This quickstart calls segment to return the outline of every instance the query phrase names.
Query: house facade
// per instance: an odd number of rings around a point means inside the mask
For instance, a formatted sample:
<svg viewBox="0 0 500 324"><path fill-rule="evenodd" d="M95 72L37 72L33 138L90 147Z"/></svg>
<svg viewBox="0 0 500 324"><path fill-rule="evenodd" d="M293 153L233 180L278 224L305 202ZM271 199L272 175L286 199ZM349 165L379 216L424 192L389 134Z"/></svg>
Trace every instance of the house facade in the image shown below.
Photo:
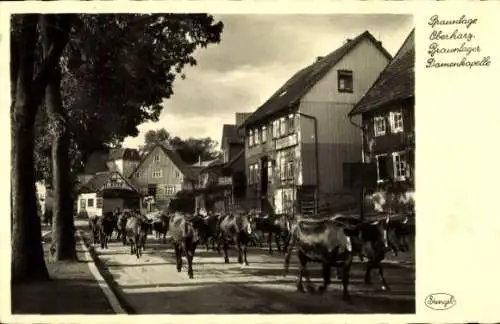
<svg viewBox="0 0 500 324"><path fill-rule="evenodd" d="M117 207L121 210L131 208L140 208L140 194L133 184L118 171L97 172L87 183L79 187L77 201L77 215L85 212L89 217L94 216L101 216L106 213L111 212Z"/></svg>
<svg viewBox="0 0 500 324"><path fill-rule="evenodd" d="M196 173L190 166L186 164L174 150L162 144L157 144L151 150L140 162L135 169L131 173L129 178L138 189L142 195L153 197L158 208L165 208L176 196L179 192L184 190L189 191L193 190L198 180Z"/></svg>
<svg viewBox="0 0 500 324"><path fill-rule="evenodd" d="M214 161L201 170L199 178L199 187L197 192L196 207L204 209L224 213L230 211L235 204L241 204L245 197L245 189L246 185L245 180L244 137L238 133L238 128L251 113L236 113L235 118L235 124L223 124L221 143L222 158Z"/></svg>
<svg viewBox="0 0 500 324"><path fill-rule="evenodd" d="M373 187L403 187L414 190L414 155L415 145L414 108L415 103L414 91L415 40L413 29L395 56L363 98L357 104L349 114L350 117L362 116L363 142L363 163L375 164L377 172L377 184L373 184Z"/></svg>
<svg viewBox="0 0 500 324"><path fill-rule="evenodd" d="M344 162L361 162L362 137L358 129L346 116L371 86L392 57L367 30L353 39L349 39L339 48L326 56L317 58L315 62L298 72L247 119L243 126L246 135L245 159L247 183L246 195L248 200L256 202L256 208L270 208L276 213L288 213L298 209L304 213L314 213L319 207L310 205L343 189L342 179Z"/></svg>

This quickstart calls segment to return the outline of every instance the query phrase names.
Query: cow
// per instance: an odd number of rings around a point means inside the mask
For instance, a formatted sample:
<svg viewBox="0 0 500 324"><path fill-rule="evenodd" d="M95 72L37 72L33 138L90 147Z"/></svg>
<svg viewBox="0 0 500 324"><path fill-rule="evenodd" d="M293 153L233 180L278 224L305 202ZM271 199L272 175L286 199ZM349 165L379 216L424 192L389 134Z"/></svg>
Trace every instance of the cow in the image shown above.
<svg viewBox="0 0 500 324"><path fill-rule="evenodd" d="M289 264L293 248L297 245L297 253L299 261L299 271L297 281L297 290L304 293L303 279L305 278L308 290L315 291L315 287L310 280L307 268L308 261L322 263L323 285L318 289L321 293L325 291L330 283L330 271L332 266L339 267L340 264L342 269L343 299L346 301L350 300L350 295L348 290L350 269L352 264L353 250L350 236L346 234L345 230L346 224L337 221L333 218L309 219L301 219L299 218L292 227L290 244L285 259L285 268L284 275L286 276L288 272Z"/></svg>
<svg viewBox="0 0 500 324"><path fill-rule="evenodd" d="M197 229L193 225L192 221L188 219L187 215L177 212L170 218L169 227L169 233L173 244L176 257L176 263L177 271L181 273L182 267L182 258L184 254L188 264L188 275L191 280L194 277L192 264L195 251L199 241L199 237Z"/></svg>
<svg viewBox="0 0 500 324"><path fill-rule="evenodd" d="M157 240L162 240L164 244L165 242L166 244L166 235L168 231L169 227L169 216L162 212L162 213L158 214L153 220L152 225Z"/></svg>
<svg viewBox="0 0 500 324"><path fill-rule="evenodd" d="M224 251L224 259L226 264L229 263L228 253L227 252L229 243L234 242L238 249L238 263L248 265L247 252L248 244L252 241L254 232L252 223L250 221L249 216L241 212L234 213L223 216L219 221L219 244L222 243Z"/></svg>
<svg viewBox="0 0 500 324"><path fill-rule="evenodd" d="M99 235L101 247L103 249L107 249L108 247L108 242L116 226L115 217L114 219L113 213L105 213L103 216L98 218L97 223L99 231Z"/></svg>
<svg viewBox="0 0 500 324"><path fill-rule="evenodd" d="M137 258L141 258L139 257L142 256L142 252L145 248L145 243L147 236L147 221L138 212L134 212L127 218L125 228L126 236L130 245L130 253L131 255L135 254Z"/></svg>
<svg viewBox="0 0 500 324"><path fill-rule="evenodd" d="M410 216L406 215L402 218L397 219L395 218L390 218L388 225L389 246L396 257L399 251L404 252L410 252L410 245L409 240L414 234L414 225L409 222L409 217Z"/></svg>
<svg viewBox="0 0 500 324"><path fill-rule="evenodd" d="M337 215L335 219L338 223L342 223L346 229L344 232L350 237L353 248L353 254L359 256L362 261L366 257L364 283L370 286L371 282L371 271L377 267L379 274L382 285L381 290L389 290L383 271L382 263L387 252L391 249L389 239L389 227L390 219L387 215L384 219L372 220L361 220L357 218L349 216ZM339 272L338 267L336 272Z"/></svg>
<svg viewBox="0 0 500 324"><path fill-rule="evenodd" d="M92 238L93 238L92 242L94 245L98 243L99 241L99 237L100 231L98 223L99 216L93 215L88 217L90 218L88 219L89 223L89 228L92 234Z"/></svg>
<svg viewBox="0 0 500 324"><path fill-rule="evenodd" d="M128 218L132 217L131 211L127 210L124 210L118 215L116 223L116 226L118 234L117 236L118 240L121 240L124 247L127 243L127 239L126 226Z"/></svg>
<svg viewBox="0 0 500 324"><path fill-rule="evenodd" d="M272 245L272 240L273 236L274 236L278 251L278 252L282 252L280 242L282 240L284 244L283 248L283 252L286 253L289 241L290 232L291 228L291 222L288 216L284 214L282 215L267 215L263 217L257 217L253 218L255 230L263 233L268 235L269 254L273 254Z"/></svg>
<svg viewBox="0 0 500 324"><path fill-rule="evenodd" d="M218 228L219 216L216 214L211 214L203 215L198 213L191 218L191 221L198 232L199 236L200 242L201 243L205 244L206 250L209 251L209 244L211 240L212 246L212 250L216 251L215 243L217 239L219 232Z"/></svg>

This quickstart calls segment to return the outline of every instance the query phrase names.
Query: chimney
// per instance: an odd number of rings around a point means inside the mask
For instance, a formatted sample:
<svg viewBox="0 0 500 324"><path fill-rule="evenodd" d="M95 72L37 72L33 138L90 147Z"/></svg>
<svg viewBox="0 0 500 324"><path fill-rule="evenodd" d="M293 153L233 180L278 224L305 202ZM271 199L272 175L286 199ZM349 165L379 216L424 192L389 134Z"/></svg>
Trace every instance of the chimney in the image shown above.
<svg viewBox="0 0 500 324"><path fill-rule="evenodd" d="M382 41L378 40L377 39L377 44L381 46L382 46Z"/></svg>
<svg viewBox="0 0 500 324"><path fill-rule="evenodd" d="M352 41L352 39L348 38L347 38L345 42L346 43L348 43Z"/></svg>
<svg viewBox="0 0 500 324"><path fill-rule="evenodd" d="M235 115L235 122L236 126L240 126L251 114L252 113L245 113L237 112Z"/></svg>
<svg viewBox="0 0 500 324"><path fill-rule="evenodd" d="M316 58L316 62L317 62L323 59L325 57L323 56L319 56L317 57Z"/></svg>
<svg viewBox="0 0 500 324"><path fill-rule="evenodd" d="M198 163L201 167L201 155L199 155L198 162Z"/></svg>

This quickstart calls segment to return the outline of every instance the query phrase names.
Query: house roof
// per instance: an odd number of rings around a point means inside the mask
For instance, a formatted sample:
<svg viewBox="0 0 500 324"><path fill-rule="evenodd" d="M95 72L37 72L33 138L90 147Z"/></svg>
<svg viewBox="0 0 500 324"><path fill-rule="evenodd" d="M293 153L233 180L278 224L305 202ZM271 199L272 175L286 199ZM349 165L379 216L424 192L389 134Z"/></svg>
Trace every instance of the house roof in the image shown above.
<svg viewBox="0 0 500 324"><path fill-rule="evenodd" d="M221 158L217 158L217 159L211 161L211 163L199 171L204 172L217 167L223 166L224 164L223 160Z"/></svg>
<svg viewBox="0 0 500 324"><path fill-rule="evenodd" d="M108 161L121 160L119 159L127 160L140 161L141 159L140 155L137 149L127 148L118 148L114 149L111 149L109 153Z"/></svg>
<svg viewBox="0 0 500 324"><path fill-rule="evenodd" d="M130 173L130 177L142 166L144 162L153 151L158 147L162 150L165 155L169 158L180 171L184 176L190 180L196 181L197 177L196 173L192 170L191 166L185 163L175 150L167 148L161 143L157 143L156 145L152 147L150 151L144 156L138 165L134 170L134 171Z"/></svg>
<svg viewBox="0 0 500 324"><path fill-rule="evenodd" d="M226 144L235 143L244 143L244 139L243 138L238 132L238 126L229 124L225 124L223 125L222 136L221 144L223 148Z"/></svg>
<svg viewBox="0 0 500 324"><path fill-rule="evenodd" d="M373 36L369 31L365 31L352 40L349 40L339 48L305 68L299 71L280 88L243 123L241 127L255 123L276 113L294 104L299 100L319 81L347 54L363 40L368 39L390 60L392 57L382 45Z"/></svg>
<svg viewBox="0 0 500 324"><path fill-rule="evenodd" d="M414 97L414 82L415 48L414 29L413 29L395 56L392 60L381 73L378 78L367 92L354 107L348 115L351 116L377 109L381 106L398 100L402 100Z"/></svg>
<svg viewBox="0 0 500 324"><path fill-rule="evenodd" d="M237 161L241 158L244 157L245 150L243 148L240 152L224 165L224 168L228 168L230 167Z"/></svg>
<svg viewBox="0 0 500 324"><path fill-rule="evenodd" d="M85 164L83 172L85 174L95 174L99 172L103 172L108 171L108 168L106 164L108 157L109 154L107 150L99 150L101 151L96 151L90 154L85 163Z"/></svg>
<svg viewBox="0 0 500 324"><path fill-rule="evenodd" d="M117 174L121 178L135 191L137 191L137 189L129 180L122 176L119 172L115 171L108 171L104 172L99 172L94 175L89 181L84 184L79 188L79 192L98 192L103 187L106 182L113 174Z"/></svg>

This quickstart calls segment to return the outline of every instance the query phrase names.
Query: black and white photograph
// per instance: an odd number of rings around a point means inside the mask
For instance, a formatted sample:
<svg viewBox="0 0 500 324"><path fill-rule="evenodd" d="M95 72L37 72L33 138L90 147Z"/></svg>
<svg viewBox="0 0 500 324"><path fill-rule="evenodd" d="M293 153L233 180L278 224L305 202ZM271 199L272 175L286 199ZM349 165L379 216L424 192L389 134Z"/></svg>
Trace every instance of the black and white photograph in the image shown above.
<svg viewBox="0 0 500 324"><path fill-rule="evenodd" d="M415 32L413 14L362 13L289 14L163 13L108 13L10 14L11 230L11 312L18 315L209 314L416 314L415 208Z"/></svg>

